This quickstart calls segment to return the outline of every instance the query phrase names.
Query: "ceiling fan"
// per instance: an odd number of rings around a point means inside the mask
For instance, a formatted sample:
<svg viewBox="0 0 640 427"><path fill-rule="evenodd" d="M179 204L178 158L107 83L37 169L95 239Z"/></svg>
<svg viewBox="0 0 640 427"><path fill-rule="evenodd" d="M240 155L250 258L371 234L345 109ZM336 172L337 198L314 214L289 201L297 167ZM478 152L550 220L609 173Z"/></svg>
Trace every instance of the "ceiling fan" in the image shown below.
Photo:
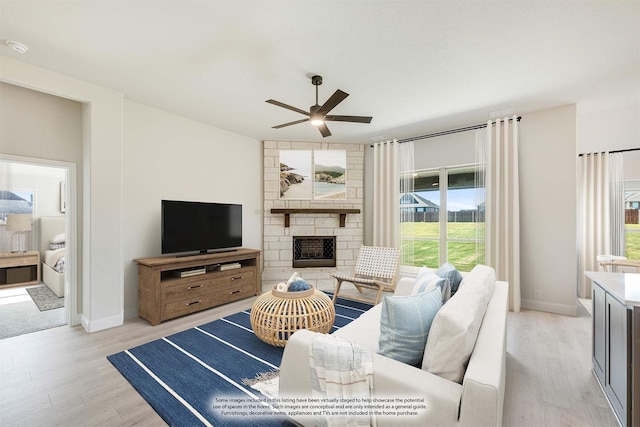
<svg viewBox="0 0 640 427"><path fill-rule="evenodd" d="M318 87L323 81L322 76L314 75L311 79L312 84L316 87L316 104L310 107L309 112L283 103L272 99L267 100L266 102L275 105L306 115L307 118L274 126L273 129L278 129L292 125L309 121L312 125L317 126L323 137L331 136L331 133L327 127L326 122L331 121L351 122L360 123L370 123L373 117L365 116L329 115L328 113L346 98L349 94L338 89L334 93L322 106L318 104Z"/></svg>

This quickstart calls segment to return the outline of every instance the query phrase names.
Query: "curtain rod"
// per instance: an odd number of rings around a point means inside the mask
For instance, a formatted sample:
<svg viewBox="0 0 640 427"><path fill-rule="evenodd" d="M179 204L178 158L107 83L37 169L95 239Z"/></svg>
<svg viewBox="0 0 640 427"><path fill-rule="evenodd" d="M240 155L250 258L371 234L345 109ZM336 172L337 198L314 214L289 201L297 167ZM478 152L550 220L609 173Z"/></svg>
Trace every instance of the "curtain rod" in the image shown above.
<svg viewBox="0 0 640 427"><path fill-rule="evenodd" d="M621 149L619 150L603 151L599 153L603 153L607 152L611 154L612 153L616 153L627 152L636 151L640 150L640 148L631 148L627 149ZM577 156L580 157L581 157L586 154L591 154L589 153L582 153Z"/></svg>
<svg viewBox="0 0 640 427"><path fill-rule="evenodd" d="M474 130L485 128L487 127L487 123L483 123L464 127L460 128L437 132L431 134L423 135L401 139L396 140L398 143L402 143L442 136L457 133ZM516 117L516 121L521 121L521 116ZM511 118L507 121L512 121L513 119ZM374 147L371 144L370 147Z"/></svg>

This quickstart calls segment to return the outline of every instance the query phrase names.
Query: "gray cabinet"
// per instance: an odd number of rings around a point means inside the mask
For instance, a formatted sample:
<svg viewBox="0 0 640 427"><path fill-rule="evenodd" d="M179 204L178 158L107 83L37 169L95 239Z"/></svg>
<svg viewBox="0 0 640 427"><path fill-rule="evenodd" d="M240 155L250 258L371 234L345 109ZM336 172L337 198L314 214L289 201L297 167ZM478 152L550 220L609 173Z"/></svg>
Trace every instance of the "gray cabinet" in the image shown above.
<svg viewBox="0 0 640 427"><path fill-rule="evenodd" d="M629 328L631 321L631 310L619 302L609 294L606 294L607 327L606 332L606 353L607 357L605 383L605 392L623 426L628 425L631 413L631 403L630 399L631 393L631 361L630 354L631 336Z"/></svg>
<svg viewBox="0 0 640 427"><path fill-rule="evenodd" d="M601 385L605 383L606 351L606 338L605 334L606 328L606 305L605 300L606 294L604 290L598 286L592 286L592 293L593 313L592 317L593 325L593 338L592 342L593 366L594 371Z"/></svg>
<svg viewBox="0 0 640 427"><path fill-rule="evenodd" d="M606 291L595 282L592 293L593 300L593 367L595 374L603 389L622 426L630 426L632 405L631 401L632 391L631 341L632 309L626 306L619 301L610 293Z"/></svg>

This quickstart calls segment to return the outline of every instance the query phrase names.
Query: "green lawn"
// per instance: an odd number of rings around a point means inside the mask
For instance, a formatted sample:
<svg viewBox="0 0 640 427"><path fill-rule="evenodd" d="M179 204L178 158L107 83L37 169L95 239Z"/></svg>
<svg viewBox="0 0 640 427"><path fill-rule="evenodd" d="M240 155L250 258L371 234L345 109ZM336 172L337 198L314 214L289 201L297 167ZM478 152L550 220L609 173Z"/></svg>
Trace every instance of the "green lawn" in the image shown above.
<svg viewBox="0 0 640 427"><path fill-rule="evenodd" d="M427 238L437 239L439 235L439 223L401 223L403 234L415 235L415 240L403 240L403 251L412 245L414 255L412 265L436 268L440 265L439 260L439 242L435 240L422 240ZM484 244L477 248L475 242L448 242L448 261L461 271L469 271L476 265L484 262ZM484 232L484 223L449 223L447 231L449 238L468 239L474 239L478 232Z"/></svg>
<svg viewBox="0 0 640 427"><path fill-rule="evenodd" d="M422 239L437 239L439 235L439 223L432 223L423 222L419 223L404 223L400 225L404 236L406 234L415 236L415 240L403 240L403 251L413 245L414 256L412 265L435 268L439 267L439 241ZM476 243L464 242L449 242L448 261L461 271L469 271L476 265L484 262L484 246L476 247ZM471 239L475 238L477 232L484 232L484 223L449 223L447 232L450 238ZM640 259L640 224L626 224L625 229L626 233L625 237L626 243L625 256L630 259Z"/></svg>
<svg viewBox="0 0 640 427"><path fill-rule="evenodd" d="M627 224L625 227L625 256L629 259L633 259L635 260L640 259L640 224Z"/></svg>

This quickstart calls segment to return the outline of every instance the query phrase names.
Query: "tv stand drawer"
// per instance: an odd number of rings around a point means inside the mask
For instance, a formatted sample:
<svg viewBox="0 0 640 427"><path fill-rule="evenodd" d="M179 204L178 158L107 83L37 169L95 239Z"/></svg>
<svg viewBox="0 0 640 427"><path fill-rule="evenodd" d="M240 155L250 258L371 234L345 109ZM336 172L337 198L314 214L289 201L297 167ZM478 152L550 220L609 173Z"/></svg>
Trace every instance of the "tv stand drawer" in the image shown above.
<svg viewBox="0 0 640 427"><path fill-rule="evenodd" d="M178 301L168 302L165 304L161 320L165 320L192 313L217 306L223 304L250 297L254 295L253 285L249 283L231 288L217 290L212 293L200 295L195 295Z"/></svg>
<svg viewBox="0 0 640 427"><path fill-rule="evenodd" d="M261 291L261 280L259 272L260 260L260 251L249 249L239 249L234 251L215 254L204 254L185 257L163 257L140 259L135 260L138 264L138 284L139 290L138 307L140 316L155 325L165 320L199 311L237 300L259 295ZM183 277L178 272L205 267L206 273ZM222 264L240 264L240 268L229 270L218 270L211 267Z"/></svg>
<svg viewBox="0 0 640 427"><path fill-rule="evenodd" d="M168 300L172 300L177 298L181 299L188 295L203 295L213 292L222 287L232 287L241 284L247 284L254 285L256 278L255 268L243 268L232 271L218 272L213 272L180 280L179 282L173 283L164 287L164 297Z"/></svg>

